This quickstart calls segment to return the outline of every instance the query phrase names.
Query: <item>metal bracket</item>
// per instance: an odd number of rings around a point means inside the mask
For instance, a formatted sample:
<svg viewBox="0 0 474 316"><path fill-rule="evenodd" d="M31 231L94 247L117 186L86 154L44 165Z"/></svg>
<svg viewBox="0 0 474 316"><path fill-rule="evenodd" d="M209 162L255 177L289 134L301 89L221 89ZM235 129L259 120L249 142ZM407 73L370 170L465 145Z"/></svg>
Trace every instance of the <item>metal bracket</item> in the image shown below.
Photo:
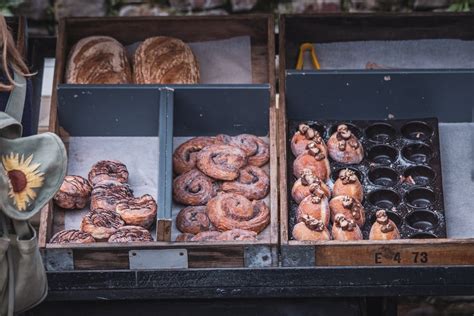
<svg viewBox="0 0 474 316"><path fill-rule="evenodd" d="M186 249L166 249L162 250L129 250L129 264L131 270L138 270L161 269L181 269L188 268L188 253Z"/></svg>
<svg viewBox="0 0 474 316"><path fill-rule="evenodd" d="M43 251L43 261L47 271L70 271L74 270L73 250L69 249L48 249Z"/></svg>
<svg viewBox="0 0 474 316"><path fill-rule="evenodd" d="M281 261L283 267L314 267L316 262L315 261L315 246L295 246L281 245Z"/></svg>
<svg viewBox="0 0 474 316"><path fill-rule="evenodd" d="M250 268L257 268L270 267L272 266L276 256L276 252L273 252L271 246L261 245L255 245L253 246L245 246L244 251L244 266Z"/></svg>

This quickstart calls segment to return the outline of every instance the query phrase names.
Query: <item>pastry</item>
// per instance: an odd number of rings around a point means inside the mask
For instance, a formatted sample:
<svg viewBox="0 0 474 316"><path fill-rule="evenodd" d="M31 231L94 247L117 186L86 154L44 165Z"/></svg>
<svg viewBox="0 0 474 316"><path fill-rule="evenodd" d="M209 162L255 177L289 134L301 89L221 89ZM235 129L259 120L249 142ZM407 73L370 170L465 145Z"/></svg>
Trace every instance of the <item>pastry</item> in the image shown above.
<svg viewBox="0 0 474 316"><path fill-rule="evenodd" d="M297 209L297 222L303 221L303 218L307 215L318 220L322 221L325 226L329 226L330 214L331 216L328 199L321 190L317 190L317 191L306 197L299 205Z"/></svg>
<svg viewBox="0 0 474 316"><path fill-rule="evenodd" d="M228 145L212 145L204 148L198 153L197 160L197 166L199 170L210 177L215 179L231 181L236 179L239 175L239 170L247 164L247 157L244 151L240 148Z"/></svg>
<svg viewBox="0 0 474 316"><path fill-rule="evenodd" d="M91 195L91 210L104 209L112 211L116 211L116 205L123 200L127 200L133 197L133 192L130 188L128 184L124 184L116 181L110 180L105 180L94 186Z"/></svg>
<svg viewBox="0 0 474 316"><path fill-rule="evenodd" d="M202 241L214 241L218 240L216 238L221 235L221 232L215 231L205 231L207 232L202 232L196 235L189 240L189 241L193 242Z"/></svg>
<svg viewBox="0 0 474 316"><path fill-rule="evenodd" d="M217 235L216 240L221 241L257 241L257 233L253 231L246 230L240 229L231 229L233 230L226 231L222 233L218 236Z"/></svg>
<svg viewBox="0 0 474 316"><path fill-rule="evenodd" d="M80 227L81 231L91 234L96 240L101 241L105 241L121 227L125 226L125 223L117 212L102 209L98 209L94 211L90 211L87 215L84 216Z"/></svg>
<svg viewBox="0 0 474 316"><path fill-rule="evenodd" d="M196 235L187 233L182 233L177 236L175 240L177 242L187 242L191 241L191 239Z"/></svg>
<svg viewBox="0 0 474 316"><path fill-rule="evenodd" d="M129 242L149 242L154 241L149 231L143 227L137 226L124 226L117 229L115 233L114 233L109 237L108 242L122 243Z"/></svg>
<svg viewBox="0 0 474 316"><path fill-rule="evenodd" d="M197 159L197 153L207 146L215 144L218 141L213 137L196 137L187 141L182 144L174 151L173 158L173 169L176 174L181 174L191 170L195 168Z"/></svg>
<svg viewBox="0 0 474 316"><path fill-rule="evenodd" d="M187 205L204 205L213 197L217 194L218 185L216 181L196 169L193 169L175 178L173 182L173 197L176 202Z"/></svg>
<svg viewBox="0 0 474 316"><path fill-rule="evenodd" d="M264 170L258 167L249 165L240 170L239 176L236 180L223 182L221 185L221 190L225 192L236 193L244 196L250 200L257 200L265 198L268 195L270 186L270 180L268 176Z"/></svg>
<svg viewBox="0 0 474 316"><path fill-rule="evenodd" d="M75 44L71 50L66 67L65 81L69 84L124 84L132 82L131 69L126 53L125 48L116 40L107 36L91 36L82 39Z"/></svg>
<svg viewBox="0 0 474 316"><path fill-rule="evenodd" d="M199 83L200 74L198 62L190 47L181 40L174 38L162 36L149 38L142 42L135 52L133 62L134 70L133 72L134 82L138 84L194 84Z"/></svg>
<svg viewBox="0 0 474 316"><path fill-rule="evenodd" d="M266 164L269 160L269 145L265 141L258 137L254 135L248 134L242 134L235 136L230 136L222 134L216 137L218 141L228 145L235 146L243 150L248 158L248 164L260 167Z"/></svg>
<svg viewBox="0 0 474 316"><path fill-rule="evenodd" d="M107 180L112 180L117 181L123 183L127 183L129 174L125 164L118 161L112 160L102 160L93 165L90 171L88 176L90 183L94 186L98 184L99 182Z"/></svg>
<svg viewBox="0 0 474 316"><path fill-rule="evenodd" d="M127 199L119 202L116 206L116 211L121 217L127 225L140 226L146 228L150 228L156 220L157 208L156 202L152 196L147 194L140 197Z"/></svg>
<svg viewBox="0 0 474 316"><path fill-rule="evenodd" d="M346 219L343 214L336 214L334 223L332 229L332 235L335 240L343 241L352 240L362 240L363 238L362 233L358 225L351 219Z"/></svg>
<svg viewBox="0 0 474 316"><path fill-rule="evenodd" d="M333 196L346 195L356 199L361 202L363 201L364 193L362 185L359 180L354 171L349 169L344 169L340 171L337 181L336 179L333 189Z"/></svg>
<svg viewBox="0 0 474 316"><path fill-rule="evenodd" d="M342 214L347 219L351 219L355 221L355 223L361 227L365 224L365 210L361 203L358 200L348 196L337 196L333 197L329 203L329 206L331 210L331 217L334 222L336 214Z"/></svg>
<svg viewBox="0 0 474 316"><path fill-rule="evenodd" d="M331 172L329 162L326 156L322 153L318 147L314 147L307 150L300 155L294 160L293 165L293 172L294 176L298 178L302 176L304 170L308 169L312 171L313 175L324 181L328 180Z"/></svg>
<svg viewBox="0 0 474 316"><path fill-rule="evenodd" d="M302 221L296 224L293 229L292 235L295 240L304 241L331 240L330 234L328 230L322 221L314 218L308 215L303 216Z"/></svg>
<svg viewBox="0 0 474 316"><path fill-rule="evenodd" d="M75 243L93 243L96 241L95 240L91 234L77 230L72 229L74 230L64 230L60 231L53 236L50 241L50 243L58 243L62 244Z"/></svg>
<svg viewBox="0 0 474 316"><path fill-rule="evenodd" d="M337 131L331 136L327 143L329 155L333 160L341 163L348 164L358 164L363 160L364 156L364 152L363 148L361 144L357 138L349 129L347 125L342 124L337 127Z"/></svg>
<svg viewBox="0 0 474 316"><path fill-rule="evenodd" d="M181 233L197 234L204 231L214 231L215 229L212 224L207 214L206 206L190 206L181 210L178 214L176 218L176 226Z"/></svg>
<svg viewBox="0 0 474 316"><path fill-rule="evenodd" d="M66 176L59 190L54 197L55 204L62 208L67 209L81 209L85 207L90 198L92 188L88 181L82 177L78 176Z"/></svg>
<svg viewBox="0 0 474 316"><path fill-rule="evenodd" d="M320 149L323 154L327 156L327 148L325 143L318 131L317 131L305 124L300 124L297 132L293 136L291 142L291 148L292 152L296 157L303 153L304 151L308 149L307 147L309 143L314 143L314 145Z"/></svg>
<svg viewBox="0 0 474 316"><path fill-rule="evenodd" d="M238 228L241 229L250 230L259 233L265 228L267 227L270 221L270 211L265 202L258 200L251 201L244 197L244 196L233 193L220 193L208 202L207 209L209 218L215 227L220 231L224 231Z"/></svg>
<svg viewBox="0 0 474 316"><path fill-rule="evenodd" d="M400 239L400 233L396 225L387 215L386 211L382 210L376 211L376 220L372 226L369 235L369 239L374 240L387 240Z"/></svg>
<svg viewBox="0 0 474 316"><path fill-rule="evenodd" d="M314 176L313 172L309 169L303 169L303 173L301 177L294 183L291 193L294 200L298 205L303 199L312 193L314 193L317 189L322 190L327 198L331 198L331 193L329 187L322 181L318 177Z"/></svg>

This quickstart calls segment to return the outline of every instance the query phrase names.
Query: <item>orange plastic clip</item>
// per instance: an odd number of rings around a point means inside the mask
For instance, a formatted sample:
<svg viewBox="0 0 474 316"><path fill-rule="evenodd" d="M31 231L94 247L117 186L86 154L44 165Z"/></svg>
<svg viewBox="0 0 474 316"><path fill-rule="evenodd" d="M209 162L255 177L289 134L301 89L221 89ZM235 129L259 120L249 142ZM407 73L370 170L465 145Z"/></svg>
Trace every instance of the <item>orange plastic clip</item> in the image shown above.
<svg viewBox="0 0 474 316"><path fill-rule="evenodd" d="M320 65L313 45L312 43L302 43L300 47L297 61L296 68L297 70L301 70L303 69L304 61L304 53L307 51L311 52L310 53L311 59L313 67L318 70L320 69Z"/></svg>

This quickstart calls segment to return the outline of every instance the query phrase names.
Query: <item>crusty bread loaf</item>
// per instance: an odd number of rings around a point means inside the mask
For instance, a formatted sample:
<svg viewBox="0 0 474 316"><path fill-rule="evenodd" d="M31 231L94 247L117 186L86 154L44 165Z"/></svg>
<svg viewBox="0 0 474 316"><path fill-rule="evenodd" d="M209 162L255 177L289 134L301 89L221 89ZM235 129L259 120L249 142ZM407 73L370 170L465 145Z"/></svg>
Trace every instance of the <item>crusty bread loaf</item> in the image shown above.
<svg viewBox="0 0 474 316"><path fill-rule="evenodd" d="M138 84L193 84L199 82L199 65L190 47L182 41L178 39L161 36L150 38L144 41L137 49L134 56L134 82Z"/></svg>
<svg viewBox="0 0 474 316"><path fill-rule="evenodd" d="M104 36L90 36L82 39L74 45L70 53L66 69L66 75L65 77L66 83L75 84L123 84L132 82L131 69L126 53L125 48L116 40L110 37Z"/></svg>

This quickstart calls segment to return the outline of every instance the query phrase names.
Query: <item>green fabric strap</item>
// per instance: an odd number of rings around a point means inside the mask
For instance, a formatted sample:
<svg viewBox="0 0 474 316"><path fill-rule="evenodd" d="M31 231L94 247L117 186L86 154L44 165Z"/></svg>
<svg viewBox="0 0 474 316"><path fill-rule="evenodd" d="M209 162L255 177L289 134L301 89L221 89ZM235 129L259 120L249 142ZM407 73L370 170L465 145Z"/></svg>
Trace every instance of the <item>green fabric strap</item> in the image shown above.
<svg viewBox="0 0 474 316"><path fill-rule="evenodd" d="M14 79L16 84L10 94L5 110L5 112L14 118L21 123L23 114L27 87L27 83L26 79L15 71L14 74Z"/></svg>
<svg viewBox="0 0 474 316"><path fill-rule="evenodd" d="M15 295L14 280L14 276L13 261L10 249L8 249L6 254L7 258L8 266L8 303L7 316L13 316L14 314ZM0 208L0 221L2 225L3 234L5 237L9 237L8 226L7 221L8 219L3 213Z"/></svg>

